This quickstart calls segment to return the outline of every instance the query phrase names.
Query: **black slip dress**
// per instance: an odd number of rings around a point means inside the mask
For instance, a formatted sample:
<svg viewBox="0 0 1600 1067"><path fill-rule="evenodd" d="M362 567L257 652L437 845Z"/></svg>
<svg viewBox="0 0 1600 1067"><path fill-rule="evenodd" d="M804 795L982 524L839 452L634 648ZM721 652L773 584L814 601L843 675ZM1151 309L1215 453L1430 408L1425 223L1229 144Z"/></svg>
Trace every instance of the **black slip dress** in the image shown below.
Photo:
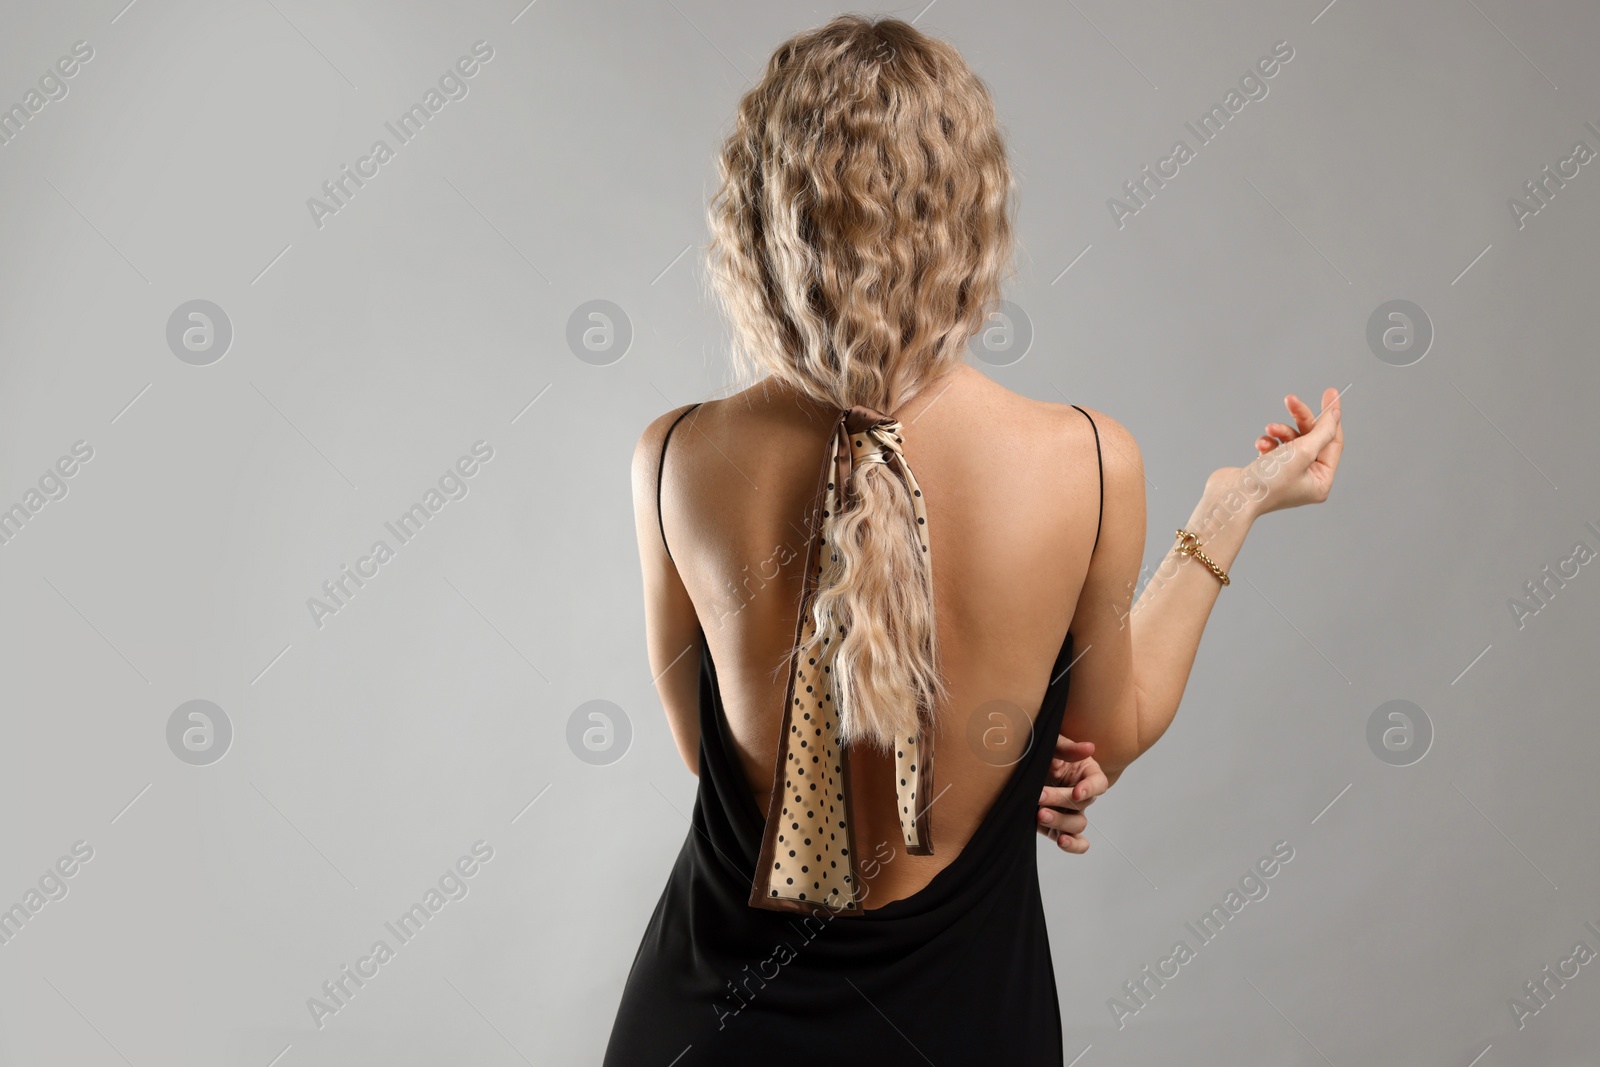
<svg viewBox="0 0 1600 1067"><path fill-rule="evenodd" d="M1071 633L1062 641L1027 749L973 835L950 864L912 896L843 916L820 907L812 914L762 910L748 904L767 817L749 793L722 706L716 670L703 630L699 680L699 782L690 828L633 961L603 1061L606 1067L747 1067L848 1067L930 1063L945 1066L1061 1067L1063 1038L1046 922L1037 877L1036 813L1066 705L1072 649ZM873 862L892 863L898 841L880 845L862 865L870 879Z"/></svg>

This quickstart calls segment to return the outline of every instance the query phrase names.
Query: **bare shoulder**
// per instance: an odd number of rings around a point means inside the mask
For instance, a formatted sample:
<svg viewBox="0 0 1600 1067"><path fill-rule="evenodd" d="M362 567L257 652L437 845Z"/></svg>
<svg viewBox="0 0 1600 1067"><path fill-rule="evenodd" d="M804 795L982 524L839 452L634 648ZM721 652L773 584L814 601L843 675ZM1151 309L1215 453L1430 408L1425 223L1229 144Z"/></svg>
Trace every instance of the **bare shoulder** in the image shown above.
<svg viewBox="0 0 1600 1067"><path fill-rule="evenodd" d="M664 450L670 447L675 467L692 472L704 461L727 458L767 444L789 444L797 437L807 440L826 424L819 419L820 406L797 398L793 391L766 379L734 394L672 409L653 420L642 433L635 448L633 464L635 483L654 492Z"/></svg>
<svg viewBox="0 0 1600 1067"><path fill-rule="evenodd" d="M1115 477L1120 482L1130 477L1136 481L1142 480L1143 469L1142 454L1134 437L1126 427L1110 415L1080 404L1081 412L1069 405L1061 405L1066 409L1064 415L1085 424L1085 414L1092 423L1091 433L1097 437L1102 461L1109 487Z"/></svg>
<svg viewBox="0 0 1600 1067"><path fill-rule="evenodd" d="M1101 480L1102 499L1110 505L1108 512L1127 512L1138 519L1145 505L1145 479L1142 453L1134 436L1121 422L1105 412L1080 404L1034 401L1039 417L1045 420L1049 438L1057 442L1065 455L1062 462L1071 462L1074 457L1097 456Z"/></svg>
<svg viewBox="0 0 1600 1067"><path fill-rule="evenodd" d="M1098 449L1109 492L1115 483L1143 480L1142 454L1131 432L1120 422L1105 412L1080 404L1029 399L1012 394L1027 410L1038 430L1070 452L1077 453L1081 448Z"/></svg>
<svg viewBox="0 0 1600 1067"><path fill-rule="evenodd" d="M653 496L660 469L660 464L669 435L676 429L681 430L680 418L694 418L698 411L690 415L691 409L703 409L704 405L689 404L675 408L657 417L645 428L635 447L632 470L635 489L648 490Z"/></svg>
<svg viewBox="0 0 1600 1067"><path fill-rule="evenodd" d="M682 419L695 409L703 409L705 404L687 404L668 411L658 416L649 423L638 440L635 451L635 466L644 461L649 465L659 460L663 445Z"/></svg>

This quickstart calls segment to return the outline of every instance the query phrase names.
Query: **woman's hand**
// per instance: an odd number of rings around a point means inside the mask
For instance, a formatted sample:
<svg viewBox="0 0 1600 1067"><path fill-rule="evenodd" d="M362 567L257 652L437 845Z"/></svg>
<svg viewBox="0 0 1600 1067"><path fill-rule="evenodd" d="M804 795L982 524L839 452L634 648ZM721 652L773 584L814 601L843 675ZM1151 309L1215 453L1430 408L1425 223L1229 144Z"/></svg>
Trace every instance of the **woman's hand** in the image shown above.
<svg viewBox="0 0 1600 1067"><path fill-rule="evenodd" d="M1322 413L1314 417L1309 406L1292 393L1285 398L1285 405L1295 422L1293 426L1283 423L1269 423L1254 443L1259 457L1246 468L1219 468L1208 481L1208 488L1221 487L1240 489L1254 501L1254 515L1325 501L1330 493L1343 445L1339 391L1330 387L1324 391Z"/></svg>
<svg viewBox="0 0 1600 1067"><path fill-rule="evenodd" d="M1049 782L1040 794L1037 831L1052 840L1065 852L1079 855L1088 850L1090 844L1082 835L1088 824L1082 811L1109 787L1108 779L1092 756L1094 748L1093 742L1076 742L1058 735L1049 774Z"/></svg>
<svg viewBox="0 0 1600 1067"><path fill-rule="evenodd" d="M1280 468L1281 476L1268 480L1268 494L1260 513L1325 501L1330 493L1343 445L1339 390L1329 387L1322 394L1322 413L1314 417L1309 407L1294 394L1285 397L1285 406L1295 420L1295 426L1272 422L1265 427L1266 433L1256 441L1259 461L1266 469Z"/></svg>

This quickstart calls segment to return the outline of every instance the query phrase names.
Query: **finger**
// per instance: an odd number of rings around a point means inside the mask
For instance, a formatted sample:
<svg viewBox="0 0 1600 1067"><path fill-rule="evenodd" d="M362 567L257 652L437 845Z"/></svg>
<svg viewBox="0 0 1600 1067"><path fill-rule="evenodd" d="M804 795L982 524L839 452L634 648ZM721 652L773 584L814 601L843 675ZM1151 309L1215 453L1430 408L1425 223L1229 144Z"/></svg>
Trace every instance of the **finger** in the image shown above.
<svg viewBox="0 0 1600 1067"><path fill-rule="evenodd" d="M1092 767L1073 788L1078 807L1086 806L1109 789L1109 779L1097 763L1093 763Z"/></svg>
<svg viewBox="0 0 1600 1067"><path fill-rule="evenodd" d="M1055 775L1041 792L1040 805L1081 806L1109 790L1110 781L1096 760L1088 759L1072 765L1062 774Z"/></svg>
<svg viewBox="0 0 1600 1067"><path fill-rule="evenodd" d="M1336 473L1338 463L1342 448L1341 444L1335 442L1330 444L1325 453L1329 457L1320 461L1327 467L1326 478L1329 492Z"/></svg>
<svg viewBox="0 0 1600 1067"><path fill-rule="evenodd" d="M1285 399L1285 404L1290 413L1294 417L1301 432L1307 432L1311 429L1315 416L1309 406L1302 401L1294 394L1289 394Z"/></svg>
<svg viewBox="0 0 1600 1067"><path fill-rule="evenodd" d="M1264 432L1255 442L1257 451L1264 455L1285 443L1296 439L1300 436L1299 431L1290 428L1283 424L1267 424Z"/></svg>
<svg viewBox="0 0 1600 1067"><path fill-rule="evenodd" d="M1070 812L1063 812L1050 808L1040 808L1038 814L1038 820L1040 824L1065 833L1082 833L1087 827L1087 820L1084 815Z"/></svg>
<svg viewBox="0 0 1600 1067"><path fill-rule="evenodd" d="M1089 842L1085 838L1068 834L1061 834L1057 839L1057 846L1062 850L1071 854L1080 855L1089 850Z"/></svg>
<svg viewBox="0 0 1600 1067"><path fill-rule="evenodd" d="M1303 441L1309 454L1308 465L1310 461L1318 458L1333 439L1340 423L1340 408L1336 399L1332 404L1324 409L1309 432L1304 435Z"/></svg>
<svg viewBox="0 0 1600 1067"><path fill-rule="evenodd" d="M1058 736L1056 752L1050 767L1050 779L1061 784L1079 780L1088 768L1098 769L1098 765L1092 760L1093 742L1077 742Z"/></svg>
<svg viewBox="0 0 1600 1067"><path fill-rule="evenodd" d="M1051 787L1072 787L1076 789L1074 796L1079 798L1096 796L1109 788L1109 781L1099 763L1091 757L1071 762L1052 760L1051 772L1046 784Z"/></svg>
<svg viewBox="0 0 1600 1067"><path fill-rule="evenodd" d="M1320 453L1318 458L1330 468L1330 477L1336 468L1341 455L1344 440L1342 430L1342 417L1336 424L1333 438L1327 447ZM1324 393L1324 407L1338 409L1341 405L1341 399L1337 390L1331 387Z"/></svg>
<svg viewBox="0 0 1600 1067"><path fill-rule="evenodd" d="M1080 788L1079 784L1069 786L1047 786L1041 790L1040 798L1038 803L1040 808L1077 809L1085 805L1093 797L1087 795L1081 798L1074 796Z"/></svg>
<svg viewBox="0 0 1600 1067"><path fill-rule="evenodd" d="M1080 800L1068 799L1060 803L1044 804L1038 804L1040 808L1052 808L1056 810L1076 812L1083 811L1093 804L1098 798L1093 795Z"/></svg>
<svg viewBox="0 0 1600 1067"><path fill-rule="evenodd" d="M1058 734L1055 749L1054 758L1071 762L1092 757L1094 750L1094 743L1085 741L1074 741Z"/></svg>
<svg viewBox="0 0 1600 1067"><path fill-rule="evenodd" d="M1328 468L1328 477L1331 479L1336 471L1339 460L1342 453L1343 442L1341 434L1337 433L1334 436L1318 455L1317 460Z"/></svg>

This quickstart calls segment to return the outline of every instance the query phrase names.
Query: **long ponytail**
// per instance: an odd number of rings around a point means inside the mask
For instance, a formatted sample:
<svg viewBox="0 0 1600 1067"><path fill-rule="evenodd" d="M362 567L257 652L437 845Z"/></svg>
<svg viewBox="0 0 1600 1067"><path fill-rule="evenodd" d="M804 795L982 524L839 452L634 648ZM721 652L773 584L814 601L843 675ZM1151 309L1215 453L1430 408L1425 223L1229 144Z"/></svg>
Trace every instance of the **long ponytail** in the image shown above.
<svg viewBox="0 0 1600 1067"><path fill-rule="evenodd" d="M925 529L917 524L908 485L884 463L853 465L838 514L827 523L828 539L821 547L821 574L810 607L809 639L801 641L800 656L827 664L839 702L840 743L865 741L885 750L918 732L922 715L946 695L937 655L934 603Z"/></svg>

